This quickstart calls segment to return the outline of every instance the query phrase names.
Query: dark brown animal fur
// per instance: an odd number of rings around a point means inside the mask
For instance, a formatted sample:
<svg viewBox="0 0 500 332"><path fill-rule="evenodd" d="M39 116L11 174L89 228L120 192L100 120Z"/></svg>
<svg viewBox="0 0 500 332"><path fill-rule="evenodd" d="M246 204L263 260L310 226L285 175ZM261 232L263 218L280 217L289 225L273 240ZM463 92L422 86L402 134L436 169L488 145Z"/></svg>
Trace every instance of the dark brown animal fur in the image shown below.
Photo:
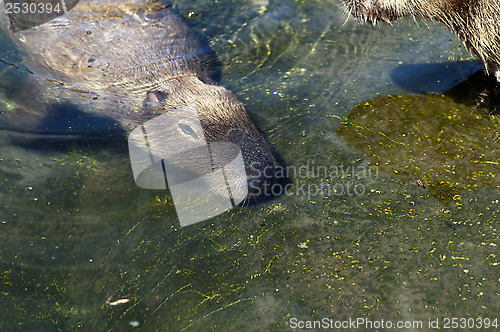
<svg viewBox="0 0 500 332"><path fill-rule="evenodd" d="M374 23L381 21L389 22L402 17L418 17L435 21L441 22L456 33L470 51L474 53L482 60L488 73L494 74L498 82L500 82L500 2L496 0L342 0L347 12L359 20Z"/></svg>

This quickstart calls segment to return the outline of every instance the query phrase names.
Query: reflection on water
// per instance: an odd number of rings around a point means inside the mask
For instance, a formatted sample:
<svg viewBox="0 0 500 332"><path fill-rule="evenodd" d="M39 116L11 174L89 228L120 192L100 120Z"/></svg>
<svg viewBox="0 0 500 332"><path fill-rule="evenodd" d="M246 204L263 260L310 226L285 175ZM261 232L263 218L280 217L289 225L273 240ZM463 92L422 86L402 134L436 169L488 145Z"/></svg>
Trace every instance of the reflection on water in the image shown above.
<svg viewBox="0 0 500 332"><path fill-rule="evenodd" d="M364 317L374 320L423 320L445 316L464 317L493 317L498 311L498 227L500 198L496 185L487 186L473 175L479 173L449 156L455 147L471 158L479 152L480 136L468 143L454 122L452 108L460 108L462 119L477 117L471 107L451 104L436 111L444 119L441 127L427 125L434 120L415 118L426 130L425 137L431 140L446 132L446 137L464 140L461 146L440 145L447 151L433 151L432 161L422 176L446 177L446 168L455 165L455 174L445 181L461 183L453 188L460 201L441 202L432 191L415 185L413 174L397 174L381 167L385 161L404 169L408 150L421 151L421 137L408 141L403 153L386 145L367 151L363 142L371 140L366 132L358 131L360 138L340 137L335 131L355 106L378 95L401 95L405 90L391 82L391 73L402 63L431 63L469 58L469 54L449 45L450 34L438 26L419 27L406 21L398 25L374 27L346 22L337 3L319 1L179 1L174 8L180 13L194 11L200 15L188 15L193 28L205 36L224 64L222 83L238 95L257 124L288 166L313 168L319 171L298 173L290 180L294 185L290 193L258 205L237 208L208 221L179 229L170 192L143 190L134 184L126 147L126 138L117 133L105 137L106 130L74 132L68 137L58 132L20 145L19 136L3 130L0 142L0 227L1 301L8 310L0 311L1 330L127 330L137 325L148 330L257 330L286 328L294 317L300 320L331 318L337 320ZM403 120L403 108L421 102L424 118L427 105L440 97L417 97L380 99L390 112L366 116L363 126L389 137L383 129L397 130L411 122ZM2 64L2 113L14 111L17 93L25 73L21 59L9 43L1 43L2 60L18 67ZM497 145L490 145L488 153L490 180L498 172ZM487 128L468 123L493 141L499 125L492 121ZM377 173L360 172L376 168L375 154L382 156ZM356 193L339 190L349 186L359 188ZM330 183L330 192L319 186Z"/></svg>

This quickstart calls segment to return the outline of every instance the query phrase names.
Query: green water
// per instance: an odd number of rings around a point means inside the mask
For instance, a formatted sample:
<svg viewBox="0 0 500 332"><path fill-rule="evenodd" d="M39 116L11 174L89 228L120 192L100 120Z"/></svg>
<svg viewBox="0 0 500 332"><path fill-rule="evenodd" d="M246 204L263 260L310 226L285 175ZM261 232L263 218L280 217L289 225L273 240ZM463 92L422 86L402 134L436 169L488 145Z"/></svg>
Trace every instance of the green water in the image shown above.
<svg viewBox="0 0 500 332"><path fill-rule="evenodd" d="M224 64L221 83L233 90L286 165L301 171L291 177L292 187L287 194L254 206L238 207L210 220L180 229L169 191L142 190L134 184L125 138L113 136L44 140L28 144L6 130L0 132L0 304L0 331L127 331L290 330L291 320L352 319L367 318L373 321L422 321L426 330L429 320L448 318L500 318L498 228L500 201L498 186L498 118L471 106L457 104L448 97L411 94L393 82L392 73L404 64L430 64L473 59L442 26L406 20L392 26L360 26L345 19L339 5L331 1L179 1L174 8L180 13L197 12L188 20L195 30L206 37ZM24 76L21 59L9 43L1 43L2 59L21 68L0 64L2 75L2 112L11 112L19 85L11 84ZM422 180L426 188L416 185L415 178Z"/></svg>

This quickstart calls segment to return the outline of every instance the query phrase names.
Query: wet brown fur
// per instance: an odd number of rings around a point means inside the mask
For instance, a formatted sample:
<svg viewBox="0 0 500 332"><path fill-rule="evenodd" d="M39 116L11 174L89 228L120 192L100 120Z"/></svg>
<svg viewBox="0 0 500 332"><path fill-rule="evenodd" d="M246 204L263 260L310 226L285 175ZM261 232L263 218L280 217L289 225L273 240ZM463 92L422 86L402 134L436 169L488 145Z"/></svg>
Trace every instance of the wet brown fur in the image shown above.
<svg viewBox="0 0 500 332"><path fill-rule="evenodd" d="M374 23L381 21L392 21L402 17L417 17L441 22L457 34L469 50L477 55L484 64L487 72L495 75L498 82L500 82L500 2L496 0L417 0L342 0L347 13L359 20Z"/></svg>
<svg viewBox="0 0 500 332"><path fill-rule="evenodd" d="M265 167L276 168L278 164L269 145L250 119L243 105L233 93L214 81L214 74L217 60L211 51L188 27L182 19L171 12L171 8L162 3L142 0L129 3L115 1L81 0L76 7L61 17L36 27L18 32L9 31L10 36L24 53L25 64L36 76L43 90L38 96L28 94L27 99L33 99L31 105L25 109L39 119L42 112L36 106L50 101L58 103L69 103L96 114L101 114L116 120L128 133L145 122L171 110L192 107L196 109L203 131L194 133L192 128L178 126L179 135L186 139L205 137L208 142L230 142L240 146L249 180L267 181L259 177ZM167 137L163 140L172 144L178 144L178 138ZM2 20L5 27L7 19L3 16ZM185 121L199 121L186 117Z"/></svg>

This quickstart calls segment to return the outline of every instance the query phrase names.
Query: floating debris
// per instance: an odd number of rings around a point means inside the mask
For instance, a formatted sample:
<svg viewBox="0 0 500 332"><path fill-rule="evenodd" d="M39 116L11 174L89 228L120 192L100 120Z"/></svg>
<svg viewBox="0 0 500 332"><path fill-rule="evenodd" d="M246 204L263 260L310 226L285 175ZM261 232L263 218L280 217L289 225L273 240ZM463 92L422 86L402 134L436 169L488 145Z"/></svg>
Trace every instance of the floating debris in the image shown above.
<svg viewBox="0 0 500 332"><path fill-rule="evenodd" d="M415 177L414 181L417 185L425 189L427 188L420 179L416 178Z"/></svg>
<svg viewBox="0 0 500 332"><path fill-rule="evenodd" d="M130 321L129 324L130 326L135 327L139 327L140 323L137 321Z"/></svg>
<svg viewBox="0 0 500 332"><path fill-rule="evenodd" d="M116 305L128 303L131 300L125 298L114 301L112 301L115 296L116 295L111 295L106 299L105 303L110 306L116 306Z"/></svg>
<svg viewBox="0 0 500 332"><path fill-rule="evenodd" d="M302 249L307 249L308 247L307 242L310 242L308 241L300 243L299 242L298 247Z"/></svg>

